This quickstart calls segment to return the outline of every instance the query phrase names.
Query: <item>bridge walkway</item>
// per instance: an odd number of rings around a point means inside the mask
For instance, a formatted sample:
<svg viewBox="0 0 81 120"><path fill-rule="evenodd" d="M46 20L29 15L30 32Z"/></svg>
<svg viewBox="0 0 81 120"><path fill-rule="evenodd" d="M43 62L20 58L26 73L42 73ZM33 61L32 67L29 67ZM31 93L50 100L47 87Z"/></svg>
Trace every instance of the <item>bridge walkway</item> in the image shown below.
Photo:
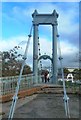
<svg viewBox="0 0 81 120"><path fill-rule="evenodd" d="M63 98L63 91L62 86L59 86L55 87L54 85L48 84L50 85L46 84L43 84L43 87L38 91L34 94L30 96L27 96L18 100L17 103L16 109L14 114L14 118L66 118L65 114ZM68 94L70 98L69 105L70 103L70 108L71 118L78 118L79 116L79 97L78 95ZM3 118L7 118L8 116L9 111L11 104L11 100L10 102L4 103L3 104L3 111L5 112L3 116ZM39 86L39 84L36 85Z"/></svg>

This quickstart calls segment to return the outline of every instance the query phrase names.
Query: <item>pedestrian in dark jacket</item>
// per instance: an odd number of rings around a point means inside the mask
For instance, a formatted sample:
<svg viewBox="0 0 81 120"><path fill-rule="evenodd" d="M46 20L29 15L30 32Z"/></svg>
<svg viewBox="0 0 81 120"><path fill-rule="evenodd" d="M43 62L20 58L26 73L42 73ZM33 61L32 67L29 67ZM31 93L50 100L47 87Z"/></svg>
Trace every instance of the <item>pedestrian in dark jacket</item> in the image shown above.
<svg viewBox="0 0 81 120"><path fill-rule="evenodd" d="M46 71L44 75L45 80L45 84L47 81L47 75Z"/></svg>

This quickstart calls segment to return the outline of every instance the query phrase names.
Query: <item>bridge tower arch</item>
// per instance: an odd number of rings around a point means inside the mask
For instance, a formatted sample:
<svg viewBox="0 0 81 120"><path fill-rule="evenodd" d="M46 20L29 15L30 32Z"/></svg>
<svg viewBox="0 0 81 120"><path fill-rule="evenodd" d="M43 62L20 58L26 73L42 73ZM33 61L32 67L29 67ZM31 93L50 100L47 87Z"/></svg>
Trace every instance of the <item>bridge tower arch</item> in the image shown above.
<svg viewBox="0 0 81 120"><path fill-rule="evenodd" d="M56 84L57 80L57 24L58 26L57 21L58 15L55 9L52 14L38 14L38 13L36 9L32 15L33 19L33 67L34 79L34 83L38 83L38 58L39 60L38 55L38 26L41 25L52 25L52 65L53 63L52 70L52 83Z"/></svg>

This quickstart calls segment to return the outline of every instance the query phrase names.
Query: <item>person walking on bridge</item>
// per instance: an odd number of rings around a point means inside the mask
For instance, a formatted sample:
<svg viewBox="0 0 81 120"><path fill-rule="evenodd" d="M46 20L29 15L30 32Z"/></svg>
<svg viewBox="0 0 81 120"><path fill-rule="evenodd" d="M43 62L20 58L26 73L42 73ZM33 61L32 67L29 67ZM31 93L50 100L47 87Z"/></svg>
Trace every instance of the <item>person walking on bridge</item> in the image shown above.
<svg viewBox="0 0 81 120"><path fill-rule="evenodd" d="M48 83L50 79L49 78L49 73L48 71L47 77Z"/></svg>
<svg viewBox="0 0 81 120"><path fill-rule="evenodd" d="M47 72L44 73L45 83L47 82Z"/></svg>

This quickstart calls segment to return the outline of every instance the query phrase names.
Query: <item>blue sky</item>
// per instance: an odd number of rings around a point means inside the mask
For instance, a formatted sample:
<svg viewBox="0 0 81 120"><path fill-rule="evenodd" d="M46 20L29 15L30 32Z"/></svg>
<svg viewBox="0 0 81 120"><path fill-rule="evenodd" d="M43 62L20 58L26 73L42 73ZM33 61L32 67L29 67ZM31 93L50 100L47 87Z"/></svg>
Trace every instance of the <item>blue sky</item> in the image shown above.
<svg viewBox="0 0 81 120"><path fill-rule="evenodd" d="M44 11L51 13L53 11L53 7L53 5L58 6L58 9L59 7L62 11L66 11L64 12L68 15L67 12L68 14L68 11L72 9L73 10L74 8L77 9L76 13L77 11L78 12L78 8L79 10L78 5L79 4L71 2L69 3L61 3L63 2L57 3L53 3L55 2L49 3L41 3L37 2L39 3L34 2L32 3L27 2L29 3L25 2L23 3L19 2L21 3L17 2L19 3L15 2L17 3L12 2L8 3L9 2L5 3L2 3L2 20L3 30L2 28L3 32L2 31L3 35L3 38L8 38L14 36L18 36L18 34L24 35L22 34L26 33L26 35L31 25L32 18L31 17L32 12L33 14L34 9L36 9L40 12L41 12L41 8L39 7L43 6L43 7L45 6L46 7L46 4L47 4L48 7L49 7L49 4L50 4L51 7L52 5L52 8L51 9L47 8L49 9L43 11L42 9L42 13L44 13ZM72 22L75 24L76 23L78 23L78 14L77 12L77 15L75 16L77 16L75 19L74 18ZM29 15L27 15L26 11L27 11ZM42 8L44 9L46 9L44 8ZM14 31L15 29L15 33Z"/></svg>
<svg viewBox="0 0 81 120"><path fill-rule="evenodd" d="M36 8L39 14L40 13L50 13L50 15L53 11L55 9L59 15L58 22L58 31L60 35L61 47L63 56L65 60L66 61L64 65L67 66L76 66L78 65L77 61L75 65L74 59L76 59L76 54L78 53L79 47L79 3L77 2L40 2L36 3L38 2L3 2L2 5L2 40L0 40L0 47L1 51L6 50L8 50L14 47L15 45L24 40L26 41L27 40L27 36L29 33L32 22L32 14ZM43 54L46 52L51 56L51 47L52 47L51 43L52 39L52 33L51 26L40 26L39 28L39 32L41 48L41 53ZM30 43L29 60L30 61L31 61L32 57L32 53L33 49L32 46L33 42L33 38L32 37L32 42ZM45 43L48 49L46 50L44 44L45 46ZM73 56L73 58L71 57L69 56ZM23 47L25 48L24 45ZM30 62L28 63L31 64ZM67 63L68 61L68 65Z"/></svg>

